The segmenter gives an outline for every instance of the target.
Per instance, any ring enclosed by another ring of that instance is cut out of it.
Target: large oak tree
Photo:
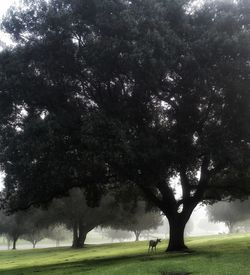
[[[90,202],[96,201],[96,195],[102,194],[104,186],[116,187],[125,183],[132,190],[133,186],[139,187],[147,199],[156,206],[167,216],[170,226],[170,237],[168,251],[185,249],[183,233],[186,224],[194,208],[202,201],[245,196],[249,193],[248,168],[249,159],[250,63],[250,5],[247,0],[231,1],[209,1],[198,10],[191,6],[191,1],[174,0],[111,0],[66,0],[36,1],[28,0],[23,10],[11,10],[3,23],[4,29],[11,34],[18,44],[15,48],[1,53],[0,61],[1,163],[6,174],[5,183],[6,200],[15,208],[45,201],[74,186],[84,185]],[[181,199],[176,198],[175,189],[170,182],[174,176],[183,190]]]

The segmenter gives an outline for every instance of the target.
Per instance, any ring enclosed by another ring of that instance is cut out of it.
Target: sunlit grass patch
[[[205,274],[214,275],[221,274],[226,275],[249,274],[250,266],[249,260],[250,256],[250,235],[220,235],[204,237],[188,238],[187,243],[193,253],[165,253],[167,241],[160,243],[156,253],[147,253],[147,242],[138,242],[98,245],[88,245],[85,249],[75,250],[68,248],[43,249],[12,251],[4,251],[0,252],[0,274],[26,275],[37,273],[45,275],[52,274],[74,274],[78,275],[83,274],[118,275],[139,274],[137,275],[152,274],[164,275],[179,274]]]

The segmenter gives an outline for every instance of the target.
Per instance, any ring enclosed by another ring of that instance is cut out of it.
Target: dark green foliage
[[[249,194],[249,142],[250,80],[249,76],[250,40],[250,4],[246,1],[209,1],[199,9],[188,12],[190,1],[167,1],[163,0],[137,1],[70,0],[33,1],[29,0],[24,11],[10,11],[3,24],[4,29],[12,34],[19,46],[0,55],[1,147],[0,162],[6,174],[5,189],[7,201],[12,208],[26,207],[30,204],[43,202],[64,193],[73,186],[85,185],[88,201],[95,203],[106,187],[117,187],[117,183],[140,187],[147,199],[161,209],[170,221],[170,239],[169,250],[177,250],[185,248],[183,237],[184,227],[196,205],[202,200],[219,200],[224,197],[241,197]],[[182,198],[177,201],[169,180],[174,176],[178,176],[182,191]]]

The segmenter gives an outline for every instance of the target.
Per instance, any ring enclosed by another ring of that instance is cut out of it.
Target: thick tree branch
[[[193,198],[193,202],[197,204],[198,201],[199,203],[202,199],[205,191],[208,185],[209,179],[210,179],[208,167],[209,167],[210,159],[211,158],[207,155],[205,155],[202,162],[201,167],[199,184],[198,184],[196,192]]]
[[[162,211],[164,208],[164,212],[176,212],[178,208],[178,205],[173,193],[172,189],[166,184],[168,183],[163,182],[159,182],[157,185],[157,187],[160,192],[162,196],[162,201],[164,201],[163,207]]]
[[[163,205],[164,207],[163,201],[158,198],[155,194],[154,190],[152,190],[152,189],[148,187],[143,185],[144,184],[139,184],[138,186],[140,187],[143,192],[146,197],[151,201],[158,207],[162,210],[163,210]]]
[[[183,201],[184,201],[190,197],[190,192],[191,188],[190,183],[188,177],[186,173],[186,169],[182,166],[180,168],[180,175],[182,188],[183,194]]]

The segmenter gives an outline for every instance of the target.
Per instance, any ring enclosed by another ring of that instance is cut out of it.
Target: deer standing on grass
[[[156,247],[159,242],[161,242],[161,239],[158,239],[158,237],[156,241],[152,240],[149,241],[149,245],[148,252],[149,253],[151,249],[152,253],[154,250],[156,253]]]

